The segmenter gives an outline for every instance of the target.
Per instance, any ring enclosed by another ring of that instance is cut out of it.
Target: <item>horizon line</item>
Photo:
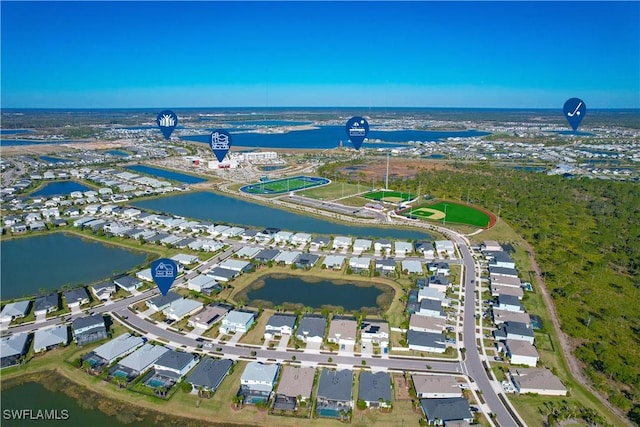
[[[4,112],[14,110],[145,110],[149,109],[202,110],[222,110],[245,109],[263,110],[286,109],[354,109],[366,110],[423,109],[454,110],[545,110],[553,111],[556,110],[562,110],[562,107],[474,107],[412,106],[295,106],[290,106],[183,106],[176,106],[172,107],[164,106],[147,106],[125,107],[4,107],[0,106],[0,111]],[[587,111],[618,110],[633,110],[640,111],[640,107],[592,107]]]

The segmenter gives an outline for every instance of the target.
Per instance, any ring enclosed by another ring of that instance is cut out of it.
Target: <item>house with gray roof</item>
[[[340,411],[348,412],[353,406],[352,393],[353,371],[347,369],[334,371],[324,368],[321,372],[318,383],[316,410],[318,416],[337,418],[341,417]]]
[[[445,425],[449,422],[456,421],[460,421],[473,422],[473,416],[470,410],[469,402],[465,398],[459,397],[454,398],[420,399],[420,404],[428,424],[441,425]]]
[[[59,310],[59,302],[60,298],[58,293],[48,294],[50,295],[41,296],[37,297],[34,304],[34,313],[36,317],[39,316],[54,312]]]
[[[295,261],[303,252],[297,251],[290,251],[282,250],[274,259],[275,264],[293,265]]]
[[[330,243],[331,239],[327,236],[316,236],[311,240],[310,244],[310,248],[313,250],[317,250],[325,247]]]
[[[126,355],[136,350],[136,349],[144,344],[144,340],[140,337],[131,335],[130,333],[125,333],[109,341],[94,349],[92,353],[103,359],[109,364],[117,359]]]
[[[375,269],[378,273],[386,275],[391,275],[396,273],[396,260],[393,258],[389,258],[385,259],[375,259]]]
[[[131,275],[126,275],[117,278],[113,280],[114,284],[123,289],[129,292],[133,292],[142,286],[142,281],[138,278]]]
[[[0,313],[0,321],[6,322],[7,321],[13,321],[14,319],[24,317],[28,313],[31,301],[27,300],[25,301],[20,301],[9,303],[5,305]]]
[[[229,311],[222,321],[221,325],[219,329],[221,333],[228,334],[232,334],[236,332],[247,332],[253,323],[255,319],[256,313],[252,312],[242,311],[237,310]]]
[[[262,250],[254,257],[255,260],[260,262],[263,263],[268,263],[269,261],[273,261],[278,255],[281,251],[274,249],[270,249],[266,248]]]
[[[170,291],[165,295],[159,295],[145,302],[147,307],[156,311],[161,311],[167,308],[171,303],[175,301],[183,298],[182,296],[174,292]]]
[[[446,375],[420,375],[414,374],[412,377],[413,384],[418,398],[446,398],[461,397],[463,396],[462,391],[455,377]]]
[[[277,336],[287,335],[291,335],[295,327],[296,317],[297,316],[293,315],[276,313],[269,318],[265,327],[264,337],[267,340],[273,339]]]
[[[277,364],[270,365],[259,362],[249,362],[246,367],[241,377],[240,393],[243,397],[245,403],[252,404],[269,400],[276,380],[279,368]]]
[[[69,340],[69,331],[67,325],[57,325],[53,327],[45,329],[37,329],[34,334],[34,352],[36,353],[48,351],[61,345],[64,346],[68,344]]]
[[[533,393],[543,395],[566,396],[568,392],[567,388],[561,382],[548,368],[524,368],[518,367],[509,369],[510,377],[518,392],[522,394],[527,393]]]
[[[76,318],[72,321],[72,328],[75,342],[80,346],[85,345],[100,340],[108,338],[107,330],[103,316],[96,313],[96,315]]]
[[[0,368],[3,368],[17,365],[21,362],[21,358],[26,355],[29,347],[29,343],[30,333],[20,333],[4,337],[0,339]]]
[[[178,381],[192,369],[196,365],[198,358],[192,354],[184,352],[180,352],[175,350],[167,350],[153,365],[154,370],[155,369],[156,373],[160,373],[164,376],[170,377]]]
[[[162,311],[167,318],[178,321],[187,316],[192,315],[202,310],[203,305],[204,304],[198,301],[186,298],[182,298],[174,301],[166,308]]]
[[[315,374],[315,369],[310,367],[284,366],[278,384],[274,401],[274,409],[294,411],[298,409],[299,401],[307,402],[311,396]]]
[[[144,345],[122,359],[112,368],[110,370],[109,375],[121,378],[125,378],[130,381],[149,369],[162,355],[166,353],[169,349],[163,346],[148,344],[150,343],[145,343]]]
[[[248,272],[252,270],[253,266],[250,262],[242,260],[231,259],[227,259],[219,264],[219,267],[230,270],[240,273]]]
[[[390,408],[392,400],[391,393],[391,380],[389,374],[386,372],[380,372],[374,373],[366,371],[362,371],[359,377],[358,399],[364,401],[369,408],[373,407]]]
[[[229,359],[214,359],[210,357],[204,357],[187,378],[186,381],[192,385],[192,392],[202,389],[208,391],[215,392],[227,375],[233,364],[233,361]]]
[[[497,298],[497,308],[503,310],[515,312],[519,312],[523,313],[525,310],[519,299],[515,296],[511,295],[499,295]]]
[[[240,273],[236,271],[225,268],[219,267],[215,267],[205,274],[210,277],[219,282],[227,282],[238,276]]]
[[[262,249],[259,247],[248,246],[244,246],[238,250],[235,254],[236,255],[240,258],[242,258],[253,259]]]
[[[528,324],[517,322],[506,322],[500,325],[493,332],[493,334],[495,339],[501,341],[509,339],[512,340],[522,340],[532,344],[534,343],[534,335],[532,327]]]
[[[196,327],[203,329],[207,329],[217,322],[222,320],[227,313],[233,309],[233,306],[225,304],[219,303],[206,306],[204,310],[192,316],[188,321],[188,325],[195,328]]]
[[[347,345],[355,345],[357,334],[357,323],[356,318],[340,316],[334,316],[331,321],[327,338],[328,341],[342,346]]]
[[[446,320],[446,314],[443,309],[441,302],[436,300],[430,299],[424,299],[419,302],[419,309],[418,314],[420,315],[441,318]]]
[[[89,295],[84,287],[73,289],[63,293],[69,307],[70,308],[75,307],[79,307],[90,302]]]
[[[320,343],[323,341],[327,320],[324,316],[304,315],[300,321],[296,333],[296,338],[305,342],[306,343],[310,341]]]
[[[339,270],[341,269],[343,265],[345,260],[345,256],[339,255],[327,255],[323,261],[322,265],[326,268],[334,269],[335,270]]]
[[[296,259],[294,264],[297,268],[304,269],[309,269],[314,267],[320,258],[319,255],[308,253],[301,253]]]
[[[93,293],[99,300],[103,301],[107,301],[116,291],[116,285],[111,281],[104,281],[90,286],[90,288]]]
[[[422,264],[420,261],[414,260],[403,260],[401,264],[402,264],[402,271],[406,274],[413,274],[422,275],[423,273],[423,269]]]
[[[409,330],[407,332],[407,340],[409,349],[420,351],[425,351],[435,353],[443,353],[446,351],[445,336],[442,334]]]

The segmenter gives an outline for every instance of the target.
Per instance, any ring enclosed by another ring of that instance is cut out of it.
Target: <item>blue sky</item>
[[[491,107],[558,108],[570,97],[581,97],[590,108],[640,108],[640,2],[403,2],[234,2],[1,2],[1,107],[99,107],[356,106]]]

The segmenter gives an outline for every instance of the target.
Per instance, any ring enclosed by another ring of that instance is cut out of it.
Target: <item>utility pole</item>
[[[389,188],[388,184],[389,170],[389,152],[387,152],[387,160],[386,167],[385,184],[385,189],[387,189]]]
[[[444,204],[444,213],[445,215],[443,219],[443,225],[446,225],[446,216],[447,208],[448,204]]]
[[[468,189],[467,196],[467,204],[469,204],[470,196],[470,189]]]
[[[498,214],[497,221],[495,222],[499,222],[500,218],[501,206],[501,204],[499,204]]]

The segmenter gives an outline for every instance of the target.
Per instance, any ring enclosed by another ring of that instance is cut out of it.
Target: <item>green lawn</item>
[[[374,191],[363,195],[365,198],[378,201],[384,201],[391,198],[394,199],[399,199],[399,201],[406,201],[414,199],[416,196],[410,193],[401,192],[389,190],[383,190],[379,191]]]
[[[472,207],[449,202],[438,202],[434,204],[423,206],[433,210],[437,210],[446,214],[444,221],[454,223],[463,224],[481,227],[485,227],[489,225],[490,219],[486,213]],[[419,206],[418,208],[407,211],[403,213],[405,216],[412,215],[423,217],[427,217],[426,213],[422,213]]]
[[[287,178],[251,184],[242,188],[241,191],[252,194],[278,194],[314,187],[325,184],[327,181],[323,178],[300,176],[297,177]]]

